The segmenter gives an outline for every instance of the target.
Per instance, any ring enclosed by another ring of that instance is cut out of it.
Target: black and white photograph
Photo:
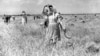
[[[0,56],[100,56],[100,0],[0,0]]]

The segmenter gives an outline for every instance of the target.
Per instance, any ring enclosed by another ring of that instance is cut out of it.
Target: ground
[[[64,19],[63,20],[63,27],[65,27],[67,31],[66,30],[66,35],[70,37],[72,39],[67,39],[63,34],[63,32],[61,32],[61,41],[58,41],[56,45],[52,45],[48,44],[48,41],[46,41],[45,33],[45,29],[44,29],[39,25],[42,21],[43,23],[43,19],[40,19],[34,20],[32,16],[28,17],[28,23],[26,25],[22,25],[21,22],[21,17],[16,17],[16,20],[15,21],[11,20],[11,21],[8,25],[4,23],[2,19],[0,19],[0,56],[100,56],[100,26],[100,16],[98,15],[89,15],[83,14],[85,15],[63,15]]]

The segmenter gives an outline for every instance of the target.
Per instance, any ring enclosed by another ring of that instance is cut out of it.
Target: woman
[[[49,41],[50,42],[54,43],[55,45],[56,43],[56,42],[61,40],[60,31],[60,27],[59,26],[63,27],[62,26],[60,23],[60,19],[59,18],[60,14],[56,12],[56,9],[55,11],[52,5],[45,5],[43,10],[43,14],[45,19],[44,25],[46,29],[46,37]]]
[[[27,16],[25,11],[22,11],[22,24],[25,25],[23,24],[27,23]]]

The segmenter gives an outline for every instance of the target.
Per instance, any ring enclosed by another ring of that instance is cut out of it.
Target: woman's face
[[[48,15],[52,14],[52,7],[45,7],[44,12]]]

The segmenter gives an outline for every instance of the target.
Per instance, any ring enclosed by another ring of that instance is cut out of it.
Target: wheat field
[[[16,17],[16,20],[15,21],[11,20],[11,21],[8,25],[4,23],[2,19],[1,18],[0,16],[0,56],[100,56],[100,15],[90,14],[86,15],[88,14],[84,14],[80,15],[82,14],[76,15],[78,14],[73,15],[71,14],[69,15],[62,15],[64,19],[62,20],[63,24],[63,27],[65,27],[67,31],[66,34],[67,35],[72,38],[70,39],[66,39],[68,38],[64,37],[63,32],[61,32],[61,41],[57,42],[57,44],[55,45],[49,45],[47,41],[46,40],[47,37],[45,37],[46,33],[45,35],[45,29],[39,25],[42,21],[43,23],[43,19],[38,19],[34,20],[33,17],[34,16],[28,16],[28,23],[26,25],[22,25],[21,22],[21,17]]]

